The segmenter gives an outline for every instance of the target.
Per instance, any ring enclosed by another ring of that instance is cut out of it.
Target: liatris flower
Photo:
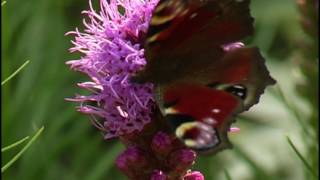
[[[82,12],[89,17],[89,22],[84,19],[85,31],[83,34],[77,30],[67,33],[69,35],[75,35],[74,47],[69,50],[73,52],[79,51],[85,55],[80,59],[66,62],[73,69],[86,74],[90,77],[91,81],[77,84],[79,87],[89,90],[93,94],[86,96],[78,95],[74,98],[67,98],[71,101],[80,102],[78,109],[81,113],[89,114],[94,125],[105,133],[105,139],[117,137],[128,146],[126,150],[117,157],[116,162],[117,167],[126,175],[131,179],[152,179],[156,180],[169,179],[181,179],[186,173],[194,162],[197,154],[193,151],[185,148],[183,144],[175,137],[160,131],[162,125],[152,120],[155,109],[155,103],[153,95],[153,85],[149,83],[139,84],[133,84],[129,82],[129,76],[143,68],[146,63],[144,56],[144,50],[139,41],[140,34],[146,33],[153,9],[159,0],[121,0],[111,0],[109,4],[107,0],[100,0],[101,11],[99,13],[94,10],[90,1],[90,10]],[[124,12],[121,12],[120,6],[124,8]]]
[[[154,107],[153,88],[152,84],[135,85],[128,82],[129,76],[144,67],[146,61],[144,57],[144,51],[140,44],[130,40],[139,36],[139,33],[145,33],[147,30],[152,11],[158,0],[138,1],[120,1],[114,0],[109,3],[105,0],[100,0],[101,9],[100,13],[95,12],[90,1],[90,10],[82,12],[89,17],[89,23],[84,19],[84,24],[86,28],[84,33],[77,31],[66,33],[75,35],[74,47],[70,49],[71,53],[77,51],[85,54],[80,60],[68,61],[67,64],[71,65],[72,69],[85,73],[91,78],[90,82],[79,83],[78,86],[94,93],[88,96],[83,96],[79,95],[74,98],[69,100],[81,102],[81,106],[77,110],[87,114],[93,115],[95,124],[105,133],[105,138],[107,139],[131,133],[134,131],[141,131],[144,126],[151,121],[150,115]],[[122,15],[119,11],[119,7],[125,7],[125,13]],[[96,119],[97,116],[103,119],[103,123],[99,123]],[[90,102],[94,102],[97,106],[92,106]]]

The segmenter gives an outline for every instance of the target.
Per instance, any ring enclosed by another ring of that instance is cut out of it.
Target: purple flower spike
[[[171,134],[163,133],[164,127],[161,121],[151,121],[155,116],[156,104],[153,95],[154,91],[153,84],[149,83],[137,84],[129,82],[130,77],[144,68],[146,64],[146,60],[144,56],[143,41],[148,28],[153,11],[159,0],[100,0],[100,11],[95,11],[90,0],[89,3],[90,9],[82,12],[87,16],[83,22],[85,27],[84,32],[79,32],[78,29],[66,34],[75,36],[75,40],[71,42],[75,45],[69,50],[72,52],[79,52],[84,55],[78,60],[73,60],[66,62],[73,70],[81,72],[89,76],[88,82],[83,82],[76,84],[81,88],[90,91],[91,95],[77,95],[73,98],[66,99],[80,104],[77,110],[88,115],[92,118],[93,125],[103,132],[105,139],[117,137],[128,146],[126,150],[119,155],[116,160],[116,166],[126,175],[132,180],[149,179],[157,180],[176,179],[181,179],[193,163],[195,159],[195,152],[185,149],[180,149],[185,146]],[[165,173],[159,170],[160,169],[165,169]]]
[[[141,85],[131,84],[128,79],[134,73],[142,69],[146,63],[144,56],[144,50],[139,41],[140,34],[146,34],[153,9],[159,0],[135,0],[131,1],[127,0],[100,0],[100,12],[96,12],[92,7],[91,0],[89,3],[91,9],[83,12],[88,17],[83,21],[85,26],[84,33],[77,30],[67,33],[67,35],[75,35],[74,46],[69,50],[72,52],[79,52],[85,54],[80,59],[66,62],[72,69],[87,74],[92,81],[83,83],[79,83],[79,87],[93,92],[93,95],[83,96],[77,96],[73,99],[67,99],[81,103],[80,107],[78,107],[78,111],[91,115],[97,123],[97,117],[102,118],[103,123],[99,122],[98,126],[105,134],[105,139],[121,136],[137,131],[141,131],[144,126],[152,120],[150,116],[155,104],[153,94],[153,85],[149,83]],[[119,7],[123,7],[126,11],[120,12]],[[94,102],[96,106],[89,105],[88,102]]]
[[[163,132],[159,132],[153,137],[151,145],[152,150],[156,153],[158,153],[164,156],[166,156],[172,149],[172,141],[171,137],[167,134]]]
[[[190,172],[185,175],[183,179],[186,180],[203,180],[205,179],[203,175],[198,171],[192,171],[194,172]]]
[[[155,170],[152,174],[151,176],[151,180],[166,180],[167,178],[167,177],[163,172],[159,170]]]

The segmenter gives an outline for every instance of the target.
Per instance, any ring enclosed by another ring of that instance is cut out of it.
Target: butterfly
[[[275,80],[271,77],[265,65],[265,61],[257,47],[248,47],[226,48],[231,44],[239,41],[253,33],[253,19],[250,14],[249,6],[250,0],[160,0],[153,13],[148,31],[145,36],[144,46],[147,63],[144,69],[132,77],[132,81],[137,83],[152,82],[156,87],[156,100],[162,116],[171,126],[176,136],[188,147],[200,152],[213,153],[232,146],[227,135],[231,125],[234,121],[236,115],[247,110],[253,105],[258,103],[260,95],[264,92],[266,86],[274,84]]]

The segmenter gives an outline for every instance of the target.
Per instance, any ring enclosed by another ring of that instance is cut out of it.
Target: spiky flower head
[[[66,62],[75,70],[86,74],[90,77],[90,81],[79,83],[78,86],[93,92],[88,96],[78,95],[74,98],[68,100],[80,102],[78,109],[81,112],[92,116],[94,124],[105,133],[105,139],[126,135],[135,131],[140,131],[145,125],[151,121],[150,115],[154,107],[153,89],[153,85],[146,83],[141,85],[129,83],[128,79],[132,74],[142,69],[146,63],[144,56],[144,50],[139,40],[147,31],[154,7],[156,6],[158,0],[110,0],[110,3],[106,0],[100,0],[100,11],[96,12],[93,8],[91,1],[89,2],[90,10],[82,12],[88,16],[83,22],[85,27],[84,32],[74,31],[67,33],[69,35],[75,35],[74,46],[69,50],[72,52],[80,52],[84,55],[79,59]]]

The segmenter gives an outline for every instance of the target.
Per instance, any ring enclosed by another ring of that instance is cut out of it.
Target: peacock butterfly
[[[276,83],[270,76],[258,48],[254,47],[249,48],[241,46],[236,48],[225,48],[230,44],[237,42],[253,33],[253,19],[250,15],[249,6],[249,0],[160,0],[153,13],[144,45],[147,64],[144,69],[132,78],[135,83],[150,82],[155,83],[157,103],[163,116],[171,125],[177,137],[187,146],[201,152],[217,152],[222,149],[231,147],[227,134],[235,115],[249,109],[253,105],[257,103],[266,86]]]

